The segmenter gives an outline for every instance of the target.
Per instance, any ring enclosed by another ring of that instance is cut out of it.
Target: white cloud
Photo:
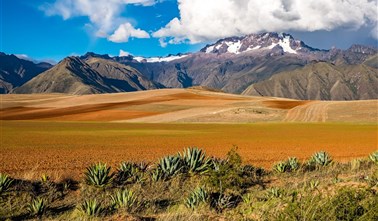
[[[57,15],[62,16],[63,19],[69,19],[75,17],[84,16],[88,17],[91,23],[95,27],[96,36],[101,37],[105,37],[118,26],[122,23],[124,23],[126,19],[121,17],[121,13],[124,11],[124,7],[128,4],[147,6],[151,6],[158,2],[157,0],[57,0],[51,4],[49,3],[42,5],[41,8],[45,13],[46,15],[50,16]]]
[[[118,28],[112,35],[108,37],[108,40],[118,43],[127,42],[130,37],[141,38],[150,38],[150,35],[145,31],[140,29],[136,29],[129,23],[123,23],[125,24],[121,24]]]
[[[121,49],[120,48],[119,57],[123,57],[131,55],[130,53],[125,51]]]
[[[378,0],[267,0],[262,1],[250,0],[178,0],[180,15],[180,19],[176,18],[172,19],[167,25],[154,33],[153,36],[168,41],[164,43],[176,43],[189,40],[192,43],[217,39],[223,37],[268,31],[303,31],[332,30],[338,28],[343,28],[356,29],[366,26],[377,27],[377,22],[378,18],[377,14]],[[378,39],[378,37],[373,28],[373,32]]]

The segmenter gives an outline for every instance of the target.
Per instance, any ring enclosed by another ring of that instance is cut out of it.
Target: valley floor
[[[259,122],[369,122],[377,123],[378,119],[378,100],[348,101],[300,101],[281,98],[244,96],[192,89],[162,89],[158,90],[113,94],[85,95],[79,96],[58,94],[0,95],[0,120],[34,120],[57,121],[100,121],[123,122],[164,123],[180,122],[213,123],[236,123]]]
[[[378,100],[356,101],[302,101],[279,98],[243,96],[196,89],[163,89],[158,90],[111,94],[87,95],[82,96],[59,94],[0,95],[0,127],[1,131],[0,170],[16,176],[39,176],[42,171],[62,176],[66,173],[77,177],[89,163],[102,161],[114,166],[124,160],[139,160],[153,161],[164,155],[175,153],[185,147],[196,146],[205,149],[207,153],[222,158],[230,148],[237,145],[245,162],[268,168],[275,162],[291,156],[296,156],[303,161],[316,151],[323,150],[330,152],[336,160],[343,161],[367,155],[378,148]]]

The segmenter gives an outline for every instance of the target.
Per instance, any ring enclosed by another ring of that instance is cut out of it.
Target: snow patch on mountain
[[[185,57],[188,55],[170,55],[172,56],[162,57],[151,57],[147,58],[143,57],[134,57],[133,59],[139,62],[155,63],[160,62],[168,62],[180,59]]]

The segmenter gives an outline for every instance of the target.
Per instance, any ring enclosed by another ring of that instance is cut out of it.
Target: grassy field
[[[335,160],[343,162],[365,156],[377,149],[378,138],[377,124],[320,123],[266,123],[244,124],[159,124],[129,123],[85,122],[20,121],[1,121],[0,172],[5,172],[13,176],[23,178],[31,178],[38,177],[43,173],[47,173],[53,176],[62,177],[67,176],[78,177],[89,164],[101,161],[113,166],[124,160],[143,161],[154,161],[162,156],[175,153],[185,147],[196,146],[205,150],[207,154],[219,157],[223,157],[236,144],[244,162],[271,169],[272,164],[291,156],[295,156],[302,160],[306,159],[317,151],[324,150],[330,153]]]

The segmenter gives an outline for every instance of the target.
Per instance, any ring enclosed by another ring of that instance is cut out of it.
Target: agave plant
[[[128,162],[122,162],[117,170],[116,179],[119,183],[123,183],[127,181],[128,179],[132,177],[136,169],[135,168],[134,163]]]
[[[189,196],[185,199],[185,206],[191,209],[195,209],[196,207],[202,203],[207,201],[208,196],[207,192],[203,187],[199,187],[192,191]]]
[[[245,204],[250,205],[252,202],[253,201],[253,197],[251,193],[249,193],[244,195],[243,194],[242,199]]]
[[[11,179],[8,175],[0,173],[0,194],[7,191],[11,185],[13,181],[13,179]]]
[[[85,201],[77,207],[78,211],[87,216],[93,217],[98,216],[99,216],[106,210],[101,206],[102,205],[98,203],[96,199],[90,199]]]
[[[104,187],[112,183],[113,178],[113,174],[110,174],[111,167],[107,167],[107,165],[106,164],[98,163],[87,167],[85,174],[85,180],[88,185],[96,186],[97,187]]]
[[[50,177],[48,175],[44,174],[42,174],[40,180],[41,178],[41,182],[46,183],[49,181],[50,181]]]
[[[281,197],[282,195],[283,194],[281,189],[277,188],[273,188],[275,187],[268,189],[267,192],[268,197],[272,197],[277,198]]]
[[[181,158],[178,156],[168,156],[161,159],[160,160],[157,166],[157,169],[161,175],[163,179],[168,179],[176,175],[181,172],[183,167],[182,164]]]
[[[228,162],[228,161],[224,159],[216,158],[212,157],[214,158],[211,158],[209,162],[209,166],[212,170],[217,171],[219,171],[221,167],[222,166],[226,165]]]
[[[299,169],[300,164],[297,158],[293,157],[292,157],[288,159],[286,163],[288,167],[289,170],[291,171],[295,171]]]
[[[235,207],[237,204],[237,199],[235,196],[227,194],[219,193],[215,194],[213,194],[210,205],[211,205],[211,207],[217,210],[217,211],[221,213],[224,209]]]
[[[143,182],[145,179],[144,173],[147,171],[149,164],[144,162],[138,163],[126,162],[122,162],[117,170],[116,179],[117,182],[121,184],[127,181],[131,181],[132,183],[139,182]]]
[[[309,186],[311,190],[317,189],[317,188],[319,185],[319,181],[317,180],[312,180],[309,182]]]
[[[203,174],[209,171],[210,159],[206,159],[206,157],[205,153],[201,149],[195,148],[187,148],[187,149],[182,152],[184,153],[179,153],[179,155],[182,159],[184,165],[183,166],[185,171],[191,173]]]
[[[282,162],[279,162],[273,166],[273,170],[277,171],[275,172],[283,173],[287,171],[287,166],[286,162],[280,161]]]
[[[111,202],[112,208],[117,209],[125,208],[128,212],[136,203],[137,198],[135,195],[131,190],[126,190],[126,189],[122,191],[118,191],[112,196],[111,197]]]
[[[32,199],[32,201],[28,204],[27,209],[27,210],[31,216],[42,216],[45,212],[47,208],[46,201],[41,198],[34,198],[36,199]]]
[[[152,171],[151,170],[150,176],[152,181],[156,182],[160,180],[163,180],[164,178],[164,176],[162,170],[158,167],[156,168]]]
[[[310,160],[311,161],[317,165],[320,166],[325,166],[329,165],[332,161],[331,157],[330,156],[327,152],[321,151],[316,153],[315,153]]]
[[[377,151],[373,152],[373,153],[369,155],[370,160],[374,162],[374,163],[378,165],[378,151]]]

